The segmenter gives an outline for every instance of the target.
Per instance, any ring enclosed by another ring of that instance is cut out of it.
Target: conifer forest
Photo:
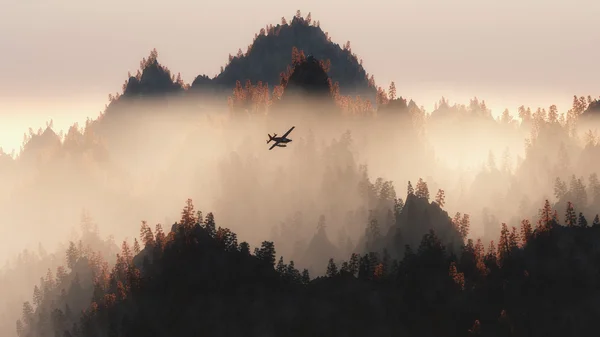
[[[44,128],[28,130],[19,153],[0,152],[0,220],[7,229],[0,245],[17,244],[23,249],[7,254],[0,270],[0,329],[2,337],[59,337],[328,336],[495,336],[598,336],[600,329],[600,148],[600,98],[581,93],[573,96],[571,108],[525,106],[494,114],[481,97],[457,104],[442,96],[431,112],[399,91],[394,83],[379,83],[348,42],[338,44],[309,13],[296,15],[258,29],[251,44],[231,54],[216,76],[198,75],[190,84],[161,62],[156,48],[126,77],[120,91],[109,95],[107,104],[97,117],[59,132],[50,120]],[[267,134],[282,134],[294,125],[290,144],[269,150]],[[28,233],[15,238],[10,227]]]

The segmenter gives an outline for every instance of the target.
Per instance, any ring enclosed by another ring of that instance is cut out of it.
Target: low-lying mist
[[[18,305],[31,296],[30,291],[47,268],[56,269],[70,240],[76,241],[84,210],[98,226],[98,233],[115,244],[138,237],[142,219],[152,225],[160,223],[167,229],[181,217],[180,211],[188,197],[202,213],[213,212],[218,226],[229,228],[254,247],[266,240],[274,240],[278,256],[296,261],[297,266],[324,272],[326,261],[314,261],[306,251],[307,245],[317,232],[317,225],[324,220],[326,237],[336,248],[340,258],[356,250],[367,225],[369,209],[384,186],[393,186],[391,198],[405,198],[409,180],[414,186],[420,177],[427,183],[432,201],[440,188],[445,192],[445,208],[451,217],[457,212],[471,214],[471,237],[496,238],[502,221],[514,226],[524,218],[535,216],[545,199],[556,200],[554,187],[557,177],[568,183],[573,175],[586,183],[598,164],[595,136],[586,135],[587,125],[572,127],[539,115],[522,123],[505,117],[495,121],[485,106],[476,100],[466,107],[443,105],[430,114],[415,108],[401,113],[388,112],[359,117],[318,114],[299,106],[267,114],[233,113],[216,103],[173,100],[137,102],[101,116],[84,126],[74,126],[63,135],[57,135],[50,127],[30,135],[18,157],[0,156],[0,230],[0,256],[12,260],[25,248],[35,252],[41,243],[44,250],[58,253],[35,272],[16,274],[9,280],[7,275],[0,297]],[[285,148],[268,149],[267,134],[282,134],[292,126],[296,128],[288,137],[294,140]],[[361,189],[365,181],[373,182],[375,190],[368,193]]]

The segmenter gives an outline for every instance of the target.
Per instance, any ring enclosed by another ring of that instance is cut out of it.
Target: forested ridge
[[[238,336],[596,336],[598,329],[600,274],[600,181],[597,174],[599,148],[595,117],[600,107],[598,98],[574,96],[571,110],[561,113],[554,105],[546,108],[519,107],[514,117],[507,109],[496,119],[483,100],[474,97],[467,105],[451,103],[443,97],[431,113],[397,93],[393,82],[384,89],[376,84],[347,43],[340,48],[320,28],[320,23],[298,13],[290,20],[260,30],[245,54],[240,50],[215,78],[200,76],[189,86],[160,63],[155,49],[142,61],[137,75],[129,76],[120,94],[110,96],[105,110],[82,128],[75,124],[66,134],[55,134],[50,121],[45,130],[30,131],[18,156],[0,153],[5,220],[22,213],[22,223],[32,229],[30,242],[60,231],[44,222],[79,224],[79,232],[64,242],[65,228],[58,235],[62,243],[56,252],[26,250],[1,270],[0,282],[7,305],[0,314],[0,329],[22,337]],[[282,128],[295,124],[292,146],[274,154],[263,147],[265,131]],[[383,167],[389,176],[380,177],[371,170]],[[36,212],[26,212],[33,202],[43,206]],[[101,234],[119,234],[119,245],[112,236],[102,239]]]
[[[200,334],[215,336],[247,335],[300,336],[310,335],[347,336],[383,335],[504,336],[591,336],[597,327],[598,271],[600,224],[597,216],[590,225],[582,215],[572,224],[571,205],[567,210],[564,221],[560,221],[547,202],[540,211],[540,216],[535,225],[524,219],[519,229],[503,225],[497,243],[491,242],[486,248],[481,240],[466,239],[469,228],[468,217],[448,222],[450,227],[439,229],[463,238],[456,249],[445,245],[432,228],[414,248],[406,244],[400,258],[394,258],[388,251],[396,242],[380,250],[352,254],[339,264],[329,258],[325,276],[311,279],[308,270],[298,271],[293,262],[278,258],[274,242],[266,241],[252,253],[247,242],[238,242],[236,234],[225,228],[217,227],[214,215],[195,211],[192,201],[188,200],[179,221],[166,234],[158,224],[154,231],[144,222],[140,229],[140,240],[135,239],[132,245],[125,240],[112,270],[97,256],[71,246],[66,254],[70,273],[60,266],[55,278],[50,271],[34,290],[33,302],[23,304],[23,318],[17,322],[18,336],[189,336]],[[395,233],[407,231],[409,224],[403,225],[401,219],[423,204],[433,209],[439,208],[443,199],[428,203],[425,183],[406,197],[408,203],[395,209]],[[372,221],[367,227],[366,237],[378,235],[377,221]]]

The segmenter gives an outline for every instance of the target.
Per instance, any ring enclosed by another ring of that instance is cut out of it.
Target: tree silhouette
[[[328,262],[327,270],[326,275],[328,277],[334,277],[338,275],[338,269],[335,263],[331,257]]]
[[[429,199],[429,193],[428,189],[426,181],[425,183],[420,177],[417,183],[415,194],[417,197],[422,198]]]
[[[444,192],[442,189],[438,189],[438,191],[436,195],[435,202],[442,208],[444,207],[445,203],[445,197]]]
[[[577,217],[572,203],[571,202],[567,202],[567,208],[565,216],[565,224],[569,227],[573,227],[577,225]]]

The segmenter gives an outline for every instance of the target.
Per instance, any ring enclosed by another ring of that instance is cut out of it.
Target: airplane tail
[[[269,143],[273,140],[273,135],[272,137],[269,133],[268,136],[269,138],[266,143],[268,144]]]

